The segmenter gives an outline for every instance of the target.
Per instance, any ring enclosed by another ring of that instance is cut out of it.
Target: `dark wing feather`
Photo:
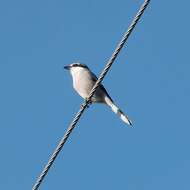
[[[102,84],[101,85],[100,83],[99,88],[104,91],[107,96],[108,97],[109,97],[112,102],[113,100],[111,98]],[[91,72],[91,73],[92,78],[91,78],[95,83],[98,79],[95,74]]]

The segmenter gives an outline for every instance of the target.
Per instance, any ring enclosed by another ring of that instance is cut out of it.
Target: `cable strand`
[[[59,153],[63,147],[68,138],[72,132],[83,113],[90,103],[90,101],[93,95],[100,84],[109,70],[119,53],[127,40],[131,33],[135,27],[135,26],[144,12],[150,1],[151,0],[145,0],[138,12],[134,18],[127,31],[124,35],[122,39],[119,43],[105,67],[99,77],[96,83],[92,89],[90,93],[88,98],[85,100],[80,109],[69,126],[66,132],[60,141],[55,150],[51,156],[48,162],[45,166],[33,187],[32,190],[37,190],[41,184],[43,180],[47,174],[50,168],[54,162]]]

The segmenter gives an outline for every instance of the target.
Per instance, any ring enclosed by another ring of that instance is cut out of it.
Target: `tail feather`
[[[106,104],[110,106],[113,112],[119,116],[121,120],[128,124],[130,126],[132,126],[132,122],[128,117],[128,116],[123,113],[113,102],[110,98],[106,97],[105,96],[105,100]]]

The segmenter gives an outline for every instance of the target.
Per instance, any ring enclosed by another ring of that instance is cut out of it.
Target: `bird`
[[[88,97],[93,87],[98,79],[97,78],[95,74],[91,71],[87,65],[77,62],[78,63],[73,63],[64,67],[64,69],[69,70],[72,77],[73,83],[73,87],[78,94],[84,99],[86,100]],[[127,115],[123,113],[123,111],[116,106],[114,102],[102,84],[100,84],[92,97],[90,101],[90,103],[101,103],[105,104],[109,106],[113,112],[119,116],[121,120],[130,126],[132,126],[132,122]]]

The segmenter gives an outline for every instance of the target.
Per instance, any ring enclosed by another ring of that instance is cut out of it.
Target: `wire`
[[[59,153],[63,147],[68,138],[75,127],[77,123],[82,115],[84,111],[88,106],[93,95],[100,84],[104,78],[119,53],[136,25],[150,1],[151,0],[145,0],[141,7],[140,8],[137,14],[133,20],[127,31],[124,35],[122,39],[119,43],[115,50],[99,77],[96,83],[92,89],[90,93],[88,98],[85,100],[80,109],[69,126],[66,132],[61,140],[50,158],[48,162],[45,166],[37,180],[32,189],[33,190],[37,190],[41,184],[43,180],[47,174],[50,168],[54,162]]]

